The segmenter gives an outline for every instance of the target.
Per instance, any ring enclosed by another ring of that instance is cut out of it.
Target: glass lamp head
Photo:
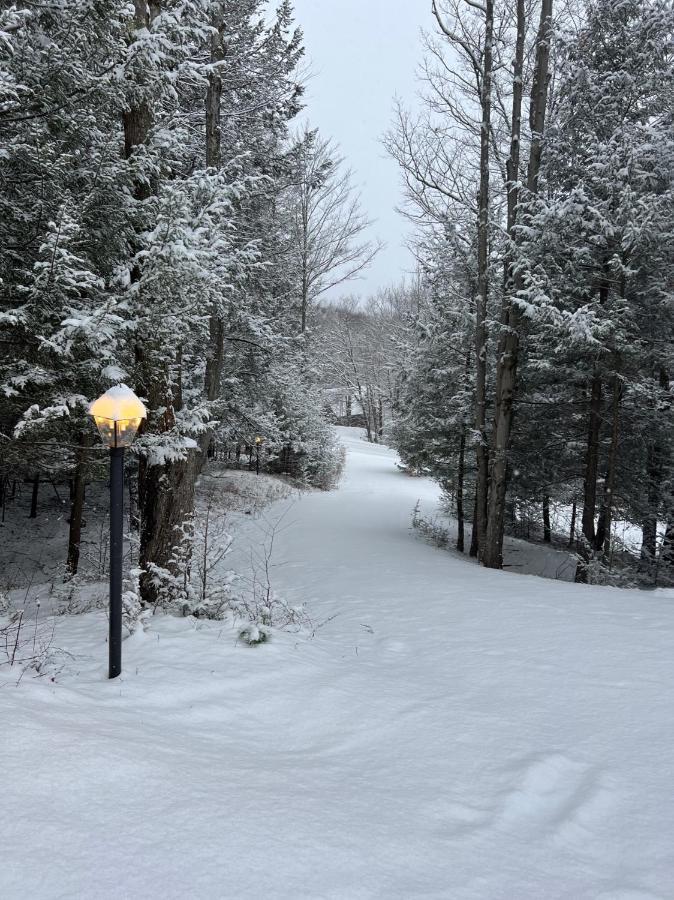
[[[122,448],[130,446],[143,420],[147,414],[146,408],[132,390],[125,385],[117,385],[107,391],[89,406],[89,412],[95,421],[103,443],[111,449]]]

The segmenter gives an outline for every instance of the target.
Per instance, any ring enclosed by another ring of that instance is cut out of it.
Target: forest
[[[673,176],[672,5],[664,2],[519,3],[432,4],[437,30],[428,37],[422,80],[425,106],[417,116],[401,108],[386,142],[404,174],[407,213],[417,224],[417,243],[423,282],[423,309],[414,322],[417,335],[400,388],[394,435],[406,463],[430,471],[447,486],[458,518],[474,522],[469,550],[488,567],[501,567],[504,531],[538,507],[539,534],[551,541],[550,504],[568,509],[568,542],[578,555],[577,581],[620,578],[620,570],[651,584],[671,577],[674,557],[671,376],[673,357]],[[615,520],[627,520],[642,529],[638,563],[611,531]]]
[[[348,292],[379,250],[350,171],[335,142],[312,128],[304,101],[303,36],[289,1],[274,10],[263,0],[27,3],[4,5],[0,27],[4,61],[0,81],[0,381],[0,489],[3,517],[20,489],[32,491],[32,517],[41,491],[69,486],[69,538],[64,577],[76,575],[87,483],[105,478],[104,455],[88,416],[89,402],[113,384],[128,382],[150,411],[127,467],[131,526],[138,534],[141,603],[154,604],[174,580],[175,558],[194,514],[194,487],[210,455],[245,456],[261,438],[265,469],[291,473],[304,484],[330,488],[339,477],[341,454],[331,428],[337,395],[345,413],[356,404],[369,441],[392,443],[410,473],[429,474],[440,483],[458,527],[457,545],[491,569],[502,567],[504,533],[522,533],[566,544],[577,558],[576,581],[663,584],[674,574],[674,435],[672,412],[674,229],[674,98],[672,78],[672,5],[666,0],[433,2],[424,36],[417,109],[398,105],[382,144],[398,165],[404,193],[391,197],[412,224],[416,271],[366,299]],[[638,549],[623,544],[613,524],[620,521],[641,530]]]

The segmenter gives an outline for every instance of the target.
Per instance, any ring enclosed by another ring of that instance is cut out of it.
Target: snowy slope
[[[105,619],[100,613],[57,621],[56,640],[77,658],[56,683],[25,677],[17,688],[0,675],[3,828],[0,832],[0,898],[64,898],[288,898],[446,898],[450,900],[646,900],[674,898],[674,592],[647,593],[575,586],[528,576],[490,572],[426,544],[409,531],[411,508],[420,496],[427,509],[437,502],[435,485],[400,474],[391,451],[363,443],[353,431],[341,429],[348,448],[347,476],[338,492],[309,494],[286,509],[282,501],[269,517],[286,514],[274,544],[274,588],[293,602],[306,602],[318,629],[312,641],[285,634],[258,648],[243,647],[219,625],[156,617],[148,630],[125,642],[125,674],[116,682],[105,681]],[[239,564],[249,555],[242,541]]]

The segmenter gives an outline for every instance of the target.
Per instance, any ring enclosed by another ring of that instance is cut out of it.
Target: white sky
[[[340,291],[365,295],[399,280],[413,269],[413,260],[404,243],[410,227],[395,211],[402,198],[400,177],[396,166],[386,155],[379,140],[391,124],[394,98],[398,97],[408,106],[413,105],[416,91],[415,72],[422,55],[420,36],[421,27],[431,30],[430,0],[293,0],[297,23],[304,31],[307,60],[313,76],[307,87],[307,118],[310,124],[337,141],[361,191],[364,211],[374,221],[373,234],[387,244],[362,279],[345,284]]]

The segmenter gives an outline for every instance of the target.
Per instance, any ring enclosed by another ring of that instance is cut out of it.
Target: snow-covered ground
[[[348,454],[346,477],[338,491],[279,502],[266,519],[285,518],[275,537],[273,587],[291,602],[305,602],[317,628],[314,637],[278,633],[268,645],[245,647],[222,624],[158,617],[124,643],[124,676],[110,683],[105,679],[105,617],[101,612],[56,620],[55,641],[75,656],[56,682],[24,676],[18,687],[0,671],[0,745],[3,823],[0,832],[0,896],[4,900],[60,898],[161,898],[288,898],[442,898],[446,900],[646,900],[674,898],[674,592],[622,591],[489,571],[425,543],[410,531],[410,513],[418,497],[430,513],[438,500],[435,485],[398,472],[392,451],[365,443],[343,428]],[[247,526],[251,547],[259,545],[258,523]],[[239,565],[250,556],[245,540],[239,540]]]

